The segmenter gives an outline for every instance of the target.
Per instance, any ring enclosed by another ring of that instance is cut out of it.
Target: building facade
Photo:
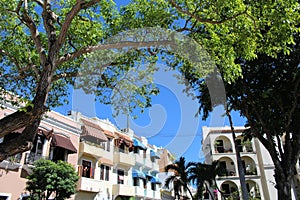
[[[78,170],[80,178],[78,186],[78,191],[75,196],[76,200],[92,199],[96,200],[123,199],[160,199],[160,187],[161,183],[157,176],[159,169],[158,161],[159,157],[155,146],[149,144],[146,138],[136,136],[132,130],[120,131],[112,123],[107,120],[103,120],[96,118],[87,118],[78,113],[73,113],[71,117],[82,124],[82,133],[80,137],[78,166]]]
[[[31,172],[35,161],[41,158],[48,159],[55,161],[60,160],[66,161],[70,163],[75,167],[77,166],[79,141],[81,130],[80,125],[72,119],[55,112],[49,112],[44,116],[33,144],[33,148],[26,152],[15,155],[0,163],[0,199],[9,200],[15,200],[30,195],[25,189],[27,180],[26,178]],[[0,111],[0,119],[16,111],[13,107],[7,106],[7,108]],[[24,129],[20,129],[11,134],[21,134]],[[1,138],[0,142],[4,142],[7,138]]]
[[[77,171],[80,178],[77,185],[77,193],[70,199],[83,200],[137,199],[150,200],[160,199],[160,195],[161,181],[156,177],[159,170],[158,160],[160,157],[157,150],[157,147],[149,144],[146,138],[142,137],[137,137],[132,130],[124,132],[117,129],[112,123],[107,120],[101,120],[97,118],[88,118],[78,113],[72,112],[68,117],[55,112],[50,112],[45,115],[42,121],[32,149],[31,150],[12,157],[0,163],[0,199],[13,200],[30,195],[25,189],[27,180],[26,177],[31,171],[34,166],[34,161],[41,158],[50,159],[54,161],[63,160],[72,164]],[[0,111],[0,118],[1,118],[15,111],[13,107],[9,107]],[[17,130],[15,134],[21,134],[23,130]],[[5,142],[6,138],[1,138],[0,142]]]
[[[258,140],[254,138],[251,140],[245,140],[242,135],[242,132],[246,129],[243,127],[235,127],[236,139],[240,153],[244,169],[247,189],[250,196],[259,199],[268,200],[277,199],[277,191],[275,187],[274,170],[274,165],[268,152]],[[217,185],[224,192],[224,196],[233,198],[234,199],[239,199],[240,185],[237,162],[235,149],[231,129],[230,127],[207,127],[203,126],[203,132],[202,149],[205,156],[205,163],[210,164],[214,161],[218,160],[220,164],[226,170],[221,176],[217,177]],[[218,192],[219,199],[222,199]]]

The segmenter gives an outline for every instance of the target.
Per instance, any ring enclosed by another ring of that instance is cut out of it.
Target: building
[[[71,117],[82,124],[82,133],[80,137],[78,168],[80,178],[78,186],[78,191],[74,198],[79,200],[92,199],[108,199],[150,199],[148,200],[160,199],[160,189],[161,181],[156,177],[159,170],[157,147],[149,144],[146,138],[136,136],[132,130],[121,131],[109,121],[96,118],[87,118],[79,113],[73,112]]]
[[[41,158],[50,159],[54,161],[59,160],[67,161],[76,167],[77,165],[78,155],[79,137],[81,132],[81,128],[79,124],[70,118],[55,112],[50,112],[45,114],[39,127],[38,132],[34,141],[33,148],[29,151],[15,155],[0,163],[0,199],[10,200],[10,199],[14,200],[29,194],[25,190],[27,178],[26,178],[33,168],[33,162]],[[0,110],[0,119],[11,113],[17,111],[12,107],[8,105],[6,109]],[[21,134],[23,129],[19,129],[12,134]],[[0,142],[5,142],[6,137],[1,138]]]
[[[41,123],[32,150],[14,156],[0,163],[0,199],[11,200],[30,195],[25,189],[27,180],[26,176],[31,173],[35,161],[41,158],[50,159],[54,161],[63,160],[72,164],[77,171],[80,178],[77,185],[77,193],[70,198],[78,200],[141,199],[155,200],[160,198],[161,181],[156,177],[159,170],[158,160],[159,156],[156,146],[148,144],[147,138],[136,136],[132,130],[124,131],[119,130],[109,121],[96,118],[87,118],[79,113],[73,112],[68,116],[64,116],[56,112],[48,112],[44,117]],[[16,111],[14,108],[8,105],[6,109],[0,111],[0,119],[11,113]],[[23,129],[21,129],[12,134],[21,134]],[[6,138],[0,138],[0,142],[5,142]]]
[[[244,127],[235,127],[236,139],[240,153],[245,172],[246,185],[249,194],[253,197],[266,200],[277,199],[277,191],[275,188],[274,169],[274,165],[268,152],[258,140],[254,138],[250,141],[243,138],[242,133],[245,129]],[[203,126],[203,134],[202,147],[205,157],[205,163],[210,164],[217,159],[226,170],[222,176],[217,177],[217,184],[220,189],[224,191],[226,197],[233,197],[233,199],[238,199],[238,194],[240,189],[240,185],[236,155],[231,129],[230,127],[209,127]],[[219,199],[222,197],[218,193]]]

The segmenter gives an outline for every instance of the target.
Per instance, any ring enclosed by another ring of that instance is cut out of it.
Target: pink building
[[[46,114],[41,123],[32,148],[31,150],[11,157],[0,163],[0,199],[10,200],[14,200],[24,196],[28,195],[25,190],[27,178],[26,178],[32,169],[34,161],[42,158],[54,160],[64,160],[74,165],[74,168],[78,168],[77,167],[79,140],[81,129],[81,125],[72,119],[55,112],[50,112]],[[0,111],[0,119],[16,111],[13,107],[8,107],[5,109]],[[22,129],[15,131],[21,135]],[[5,137],[0,139],[0,143],[5,141]]]

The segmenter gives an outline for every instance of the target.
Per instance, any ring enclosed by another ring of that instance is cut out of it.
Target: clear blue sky
[[[203,157],[201,149],[202,131],[202,126],[220,126],[229,125],[228,120],[222,116],[223,114],[223,110],[219,108],[215,109],[213,120],[211,116],[207,121],[201,121],[202,116],[194,117],[198,107],[196,100],[193,100],[181,91],[185,87],[178,83],[176,78],[172,76],[178,72],[170,71],[167,72],[160,70],[155,75],[154,81],[160,89],[160,92],[158,96],[154,96],[152,100],[152,107],[146,110],[144,113],[136,112],[134,114],[138,115],[138,119],[130,119],[130,128],[134,130],[136,135],[146,137],[150,144],[167,148],[178,157],[183,155],[187,161],[203,161]],[[108,119],[112,122],[119,128],[126,128],[127,117],[123,115],[116,117],[112,117],[113,105],[104,105],[94,102],[94,97],[91,95],[86,95],[81,91],[76,90],[75,93],[71,88],[70,104],[54,109],[62,114],[66,114],[68,110],[78,111],[87,116],[92,117],[96,116],[101,119]],[[239,117],[239,113],[233,113],[234,125],[239,126],[244,125],[245,120]]]

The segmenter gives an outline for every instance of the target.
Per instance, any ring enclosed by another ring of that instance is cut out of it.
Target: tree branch
[[[203,23],[216,24],[221,24],[227,21],[237,18],[237,17],[245,14],[249,15],[246,12],[246,11],[237,14],[232,16],[225,19],[223,19],[219,21],[215,21],[211,19],[204,19],[199,17],[192,13],[187,10],[184,9],[179,5],[174,1],[176,0],[168,0],[171,4],[174,7],[180,12],[189,16],[193,18],[199,22]]]
[[[25,8],[25,10],[20,19],[29,29],[31,34],[31,36],[37,49],[38,55],[39,53],[40,60],[42,65],[44,65],[46,61],[46,54],[42,44],[39,32],[36,26],[34,21],[33,20],[28,14],[27,10]],[[24,6],[26,7],[26,5]]]
[[[130,48],[135,49],[143,47],[156,47],[161,46],[174,45],[174,41],[170,40],[164,40],[162,41],[158,41],[138,42],[133,42],[129,41],[121,42],[110,44],[105,44],[93,46],[90,46],[84,47],[78,50],[78,51],[71,54],[68,54],[59,58],[56,64],[58,64],[59,65],[64,63],[65,62],[70,61],[74,59],[79,57],[84,54],[93,52],[99,50],[119,49],[124,48]]]
[[[73,21],[74,17],[78,14],[80,10],[88,8],[94,5],[100,1],[101,0],[92,0],[87,2],[82,0],[77,0],[77,3],[73,6],[71,10],[67,15],[63,24],[62,25],[60,33],[57,40],[56,45],[58,49],[62,46],[65,41],[67,33],[72,21]]]

